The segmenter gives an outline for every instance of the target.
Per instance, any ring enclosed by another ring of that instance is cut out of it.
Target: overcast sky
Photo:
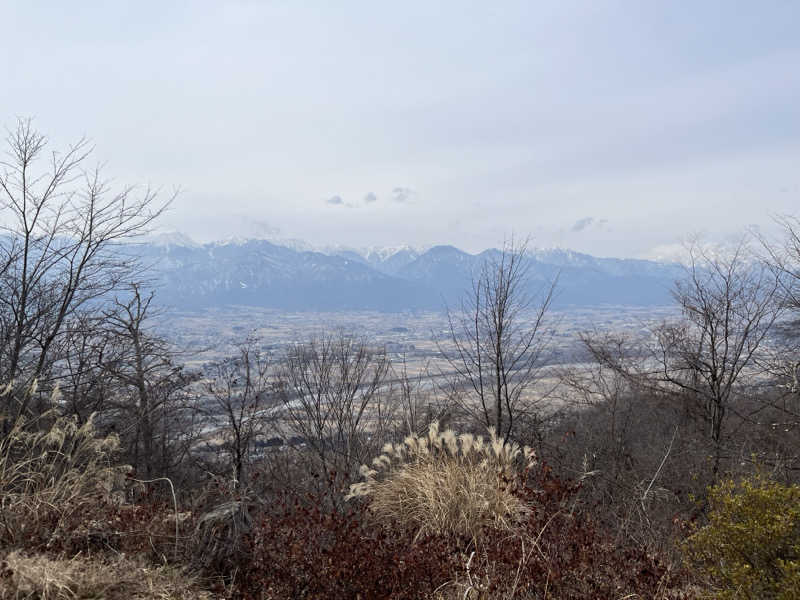
[[[500,244],[505,236],[533,234],[535,246],[559,245],[606,256],[656,256],[686,235],[701,231],[722,238],[752,225],[769,226],[771,214],[800,213],[800,8],[797,0],[686,2],[463,2],[179,2],[0,2],[3,33],[0,39],[0,120],[8,128],[18,116],[31,116],[57,146],[87,134],[108,174],[121,183],[146,183],[183,190],[161,227],[180,230],[199,240],[258,235],[302,238],[316,244],[373,245],[450,243],[473,251]]]

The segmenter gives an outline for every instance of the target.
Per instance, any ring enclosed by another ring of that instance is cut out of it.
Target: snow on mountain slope
[[[201,306],[236,304],[307,310],[367,309],[373,310],[440,309],[445,303],[455,304],[470,288],[483,263],[499,256],[499,250],[491,249],[478,254],[470,254],[452,246],[435,246],[425,251],[406,246],[373,248],[362,250],[340,247],[323,252],[288,247],[262,239],[232,239],[199,245],[184,236],[171,234],[131,248],[154,265],[161,284],[159,295],[172,305]],[[557,278],[556,303],[587,306],[605,304],[655,305],[669,303],[669,288],[682,271],[678,265],[642,260],[600,258],[564,249],[534,249],[526,255],[532,294]]]

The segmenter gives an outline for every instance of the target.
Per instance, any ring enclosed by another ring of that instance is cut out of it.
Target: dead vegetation
[[[16,551],[8,554],[0,565],[0,600],[156,600],[210,600],[214,597],[211,592],[203,589],[200,581],[183,570],[169,565],[154,566],[138,560],[118,557],[109,560],[78,555],[68,559],[53,558],[40,554],[28,556]]]
[[[433,422],[425,436],[409,435],[401,443],[384,445],[382,454],[372,461],[372,468],[364,464],[361,469],[364,481],[351,485],[349,498],[366,497],[370,499],[370,513],[383,522],[402,522],[423,534],[453,534],[476,540],[486,526],[508,530],[523,517],[528,509],[514,492],[524,483],[525,471],[534,465],[534,455],[532,449],[504,441],[491,429],[488,439],[470,434],[458,435],[449,429],[440,432],[438,422]]]
[[[125,497],[121,496],[128,467],[116,463],[116,455],[119,450],[119,439],[114,435],[97,437],[92,416],[80,426],[75,418],[59,416],[52,410],[31,421],[20,418],[10,427],[9,432],[0,442],[0,505],[2,509],[2,541],[11,546],[36,539],[46,547],[54,546],[61,537],[75,535],[75,531],[66,530],[75,521],[93,513],[101,503],[120,504]]]

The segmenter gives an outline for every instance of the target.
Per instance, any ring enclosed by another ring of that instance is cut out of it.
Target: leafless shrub
[[[278,375],[277,392],[286,421],[284,439],[297,441],[289,444],[300,462],[305,463],[305,472],[314,478],[319,493],[332,487],[338,490],[348,484],[357,473],[358,466],[376,454],[380,445],[394,429],[397,404],[389,379],[390,363],[385,353],[370,347],[366,340],[352,337],[342,331],[293,346],[288,350],[283,366]]]
[[[219,426],[207,436],[213,439],[206,440],[205,448],[223,455],[212,464],[208,461],[202,461],[204,469],[232,481],[234,486],[246,486],[250,480],[249,469],[254,461],[255,445],[268,434],[267,425],[276,419],[273,389],[273,365],[271,357],[258,350],[255,339],[248,339],[238,346],[236,355],[213,365],[210,369],[206,390],[208,394],[207,406],[200,410],[209,423],[215,423]]]

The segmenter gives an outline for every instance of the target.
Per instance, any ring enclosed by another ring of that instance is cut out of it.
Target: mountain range
[[[262,239],[240,239],[198,244],[179,233],[154,237],[129,249],[152,266],[161,304],[177,308],[198,309],[231,305],[243,305],[299,311],[372,310],[391,312],[410,310],[435,310],[456,305],[471,288],[472,279],[486,260],[500,255],[495,248],[473,255],[447,244],[419,250],[408,246],[362,249],[339,247],[316,250],[296,240],[286,245]],[[679,264],[630,259],[602,258],[563,249],[536,249],[527,251],[525,258],[528,276],[528,292],[536,294],[548,289],[551,282],[557,279],[554,306],[629,305],[634,306],[663,305],[669,303],[672,284],[683,272]]]

